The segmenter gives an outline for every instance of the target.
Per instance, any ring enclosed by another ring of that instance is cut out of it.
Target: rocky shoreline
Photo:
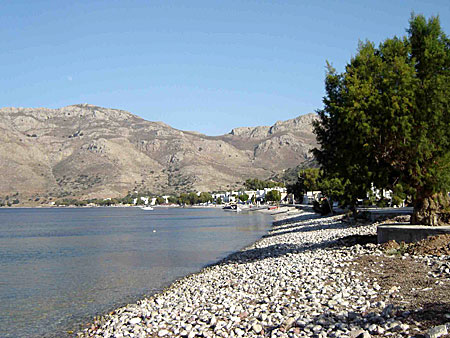
[[[391,261],[378,245],[371,243],[376,232],[376,224],[350,224],[345,222],[342,216],[321,217],[310,212],[305,212],[292,219],[279,220],[270,232],[256,243],[197,273],[177,281],[164,291],[149,298],[121,308],[95,321],[84,330],[76,334],[81,337],[312,337],[445,337],[450,323],[450,310],[449,299],[443,299],[438,315],[429,320],[417,314],[423,312],[423,307],[412,308],[412,300],[402,293],[402,285],[385,284],[383,275],[378,276],[374,272],[383,271],[383,266],[396,266],[396,259],[403,263],[411,261],[415,269],[423,267],[425,282],[444,290],[442,297],[447,297],[450,286],[450,256],[401,256]]]

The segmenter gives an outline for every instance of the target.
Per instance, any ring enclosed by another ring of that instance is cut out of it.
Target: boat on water
[[[145,206],[140,208],[143,210],[150,211],[150,210],[154,210],[153,207],[149,206]]]
[[[222,208],[224,210],[226,210],[238,212],[242,211],[242,209],[236,204],[231,204],[233,205],[229,205]]]

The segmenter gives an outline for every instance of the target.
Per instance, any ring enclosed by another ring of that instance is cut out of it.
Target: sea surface
[[[77,331],[82,323],[87,323],[96,315],[102,314],[156,292],[167,286],[174,280],[199,270],[206,265],[211,264],[260,238],[268,229],[272,221],[271,217],[260,213],[236,213],[210,208],[156,208],[152,211],[131,208],[36,208],[30,209],[0,208],[0,337],[20,337],[65,336],[69,330]]]

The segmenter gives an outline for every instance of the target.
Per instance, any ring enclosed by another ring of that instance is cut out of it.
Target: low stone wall
[[[430,236],[442,234],[450,234],[450,226],[430,226],[414,225],[403,223],[396,223],[392,224],[385,224],[377,226],[377,239],[379,244],[394,240],[399,243],[401,242],[410,243],[419,241],[426,238]]]
[[[409,207],[404,207],[406,208],[359,208],[357,209],[359,212],[366,213],[371,221],[375,221],[381,218],[390,217],[409,215],[412,215],[413,211],[413,208]]]

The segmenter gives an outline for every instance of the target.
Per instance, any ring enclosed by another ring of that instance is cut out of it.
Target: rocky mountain
[[[303,115],[291,120],[277,122],[272,126],[235,128],[228,134],[214,137],[192,132],[178,130],[160,122],[150,122],[123,110],[111,109],[84,104],[79,104],[58,109],[34,108],[0,108],[0,199],[13,195],[22,201],[45,201],[68,197],[86,198],[123,196],[131,190],[172,193],[193,190],[207,191],[222,190],[240,187],[245,179],[253,177],[266,178],[283,169],[294,167],[311,158],[310,150],[316,145],[311,123],[316,118],[315,114]]]

